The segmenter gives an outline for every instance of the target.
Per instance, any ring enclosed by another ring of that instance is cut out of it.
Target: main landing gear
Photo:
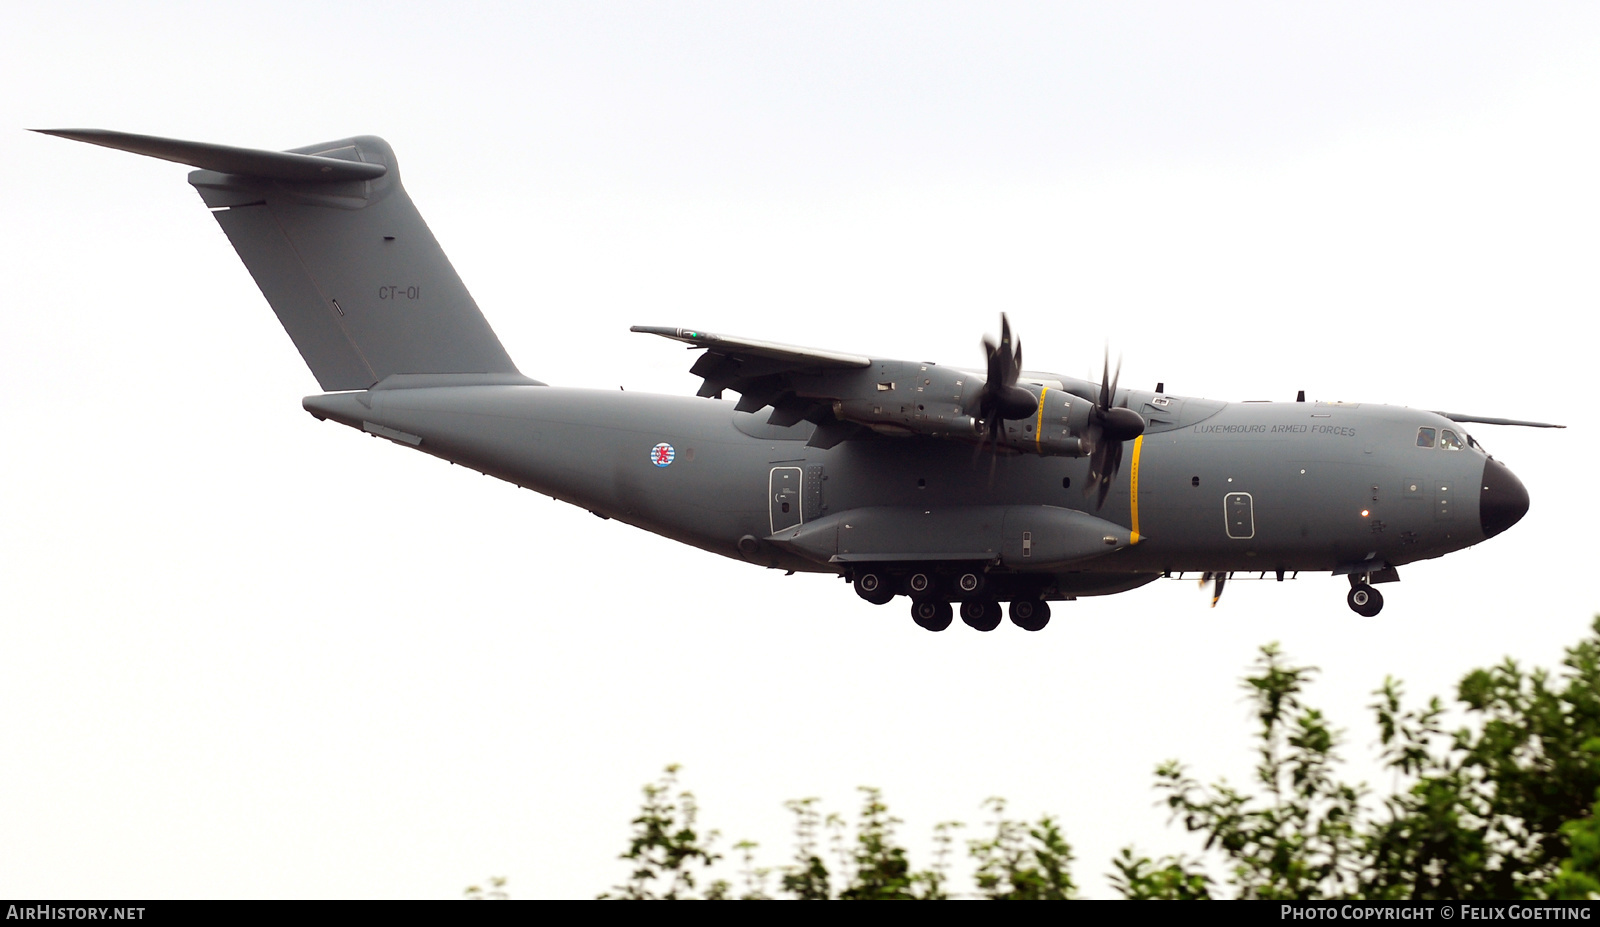
[[[960,607],[960,614],[964,623],[978,631],[987,632],[996,629],[1001,622],[1003,612],[1001,603],[991,599],[964,601]],[[1042,630],[1049,622],[1051,614],[1049,603],[1034,599],[1018,599],[1009,604],[1009,613],[1012,623],[1024,630],[1032,632]],[[931,630],[940,630],[949,623],[933,629],[918,617],[918,604],[913,604],[913,616],[918,624]]]
[[[1042,630],[1050,621],[1051,613],[1049,604],[1042,600],[1028,600],[1022,599],[1010,602],[1010,617],[1013,623],[1024,630],[1032,632]]]
[[[978,631],[989,632],[998,627],[1002,618],[1002,610],[1000,604],[996,601],[979,599],[963,602],[960,607],[960,614],[964,623]]]
[[[887,604],[900,594],[911,598],[911,614],[916,625],[931,631],[941,631],[950,626],[958,609],[963,623],[981,632],[993,631],[1003,622],[1008,610],[1003,603],[1009,602],[1009,615],[1013,624],[1027,631],[1041,631],[1050,621],[1050,607],[1041,597],[1044,593],[1041,577],[1022,577],[1010,575],[989,575],[980,567],[970,565],[932,566],[862,565],[851,578],[854,589],[861,598],[876,605]]]
[[[895,584],[886,574],[875,572],[863,572],[856,575],[854,582],[854,588],[859,596],[872,604],[881,605],[889,603],[896,595]]]
[[[950,626],[953,616],[953,609],[950,603],[932,599],[915,599],[911,607],[912,617],[916,624],[929,631],[941,631]]]

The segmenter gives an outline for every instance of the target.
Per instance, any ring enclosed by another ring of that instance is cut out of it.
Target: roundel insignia
[[[674,448],[669,444],[664,442],[657,444],[651,449],[650,456],[651,463],[657,467],[665,467],[671,464],[676,456]]]

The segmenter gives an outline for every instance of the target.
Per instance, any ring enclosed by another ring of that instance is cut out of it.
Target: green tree
[[[710,849],[718,834],[715,830],[702,837],[697,829],[698,806],[692,792],[677,790],[677,765],[669,765],[657,782],[643,786],[645,800],[639,815],[631,822],[634,829],[628,851],[619,857],[633,863],[633,869],[627,884],[613,888],[619,894],[600,896],[636,900],[687,900],[695,897],[696,869],[707,870],[721,857]],[[707,886],[706,899],[720,899],[728,896],[728,882],[717,880]]]
[[[1205,847],[1228,867],[1227,883],[1240,898],[1498,899],[1587,897],[1600,890],[1600,696],[1600,621],[1598,616],[1589,636],[1568,650],[1558,676],[1539,668],[1526,673],[1514,660],[1465,674],[1456,696],[1466,723],[1447,732],[1444,703],[1434,697],[1423,708],[1405,709],[1401,684],[1391,678],[1374,694],[1383,762],[1405,784],[1372,812],[1363,806],[1364,788],[1345,784],[1335,777],[1337,733],[1302,697],[1316,668],[1290,666],[1274,645],[1263,649],[1254,674],[1245,679],[1258,719],[1257,796],[1220,783],[1203,788],[1175,761],[1157,768],[1157,787],[1186,829],[1206,835]],[[1203,867],[1180,858],[1155,863],[1126,849],[1117,862],[1113,884],[1127,897],[1183,897],[1205,886]]]
[[[969,853],[979,864],[975,877],[979,894],[989,900],[1068,900],[1076,896],[1076,887],[1071,878],[1069,869],[1074,856],[1056,821],[1047,815],[1033,826],[1005,817],[1006,801],[993,796],[983,804],[994,814],[994,835],[988,839],[969,841]]]
[[[1419,708],[1406,708],[1401,683],[1387,678],[1372,703],[1384,764],[1402,786],[1368,808],[1366,787],[1346,784],[1337,775],[1340,734],[1305,697],[1317,668],[1292,665],[1275,645],[1264,647],[1243,683],[1257,720],[1254,791],[1219,782],[1205,787],[1175,760],[1158,766],[1156,786],[1177,821],[1205,838],[1205,856],[1152,859],[1126,847],[1112,863],[1111,885],[1125,897],[1136,899],[1205,899],[1218,894],[1214,870],[1234,897],[1265,899],[1600,899],[1600,620],[1597,615],[1590,635],[1568,650],[1561,671],[1524,670],[1512,660],[1465,674],[1455,700],[1465,722],[1449,731],[1445,704],[1435,697]],[[914,872],[880,790],[866,787],[853,838],[839,815],[823,816],[814,797],[786,804],[796,816],[796,853],[780,879],[780,891],[794,899],[936,899],[948,897],[948,860],[955,821],[936,827],[934,867]],[[635,867],[621,898],[688,898],[719,857],[710,850],[716,832],[700,837],[692,793],[677,791],[674,766],[648,787],[628,854]],[[978,895],[992,899],[1072,898],[1076,890],[1070,871],[1073,854],[1056,820],[1047,814],[1034,826],[1007,818],[1003,799],[989,799],[993,836],[968,842]],[[767,870],[755,865],[754,843],[740,843],[746,899],[766,898]],[[730,898],[728,882],[716,880],[703,892],[706,898]],[[831,873],[819,845],[825,828],[837,863]],[[471,897],[503,896],[503,880],[490,881],[494,891],[468,890]]]
[[[1364,864],[1359,828],[1361,789],[1341,782],[1333,775],[1338,735],[1319,711],[1304,704],[1302,694],[1317,668],[1289,666],[1276,644],[1261,648],[1254,674],[1243,680],[1258,719],[1256,781],[1264,792],[1260,797],[1231,787],[1224,781],[1204,788],[1174,760],[1157,769],[1157,787],[1175,816],[1190,831],[1206,834],[1206,849],[1226,856],[1231,882],[1242,898],[1296,900],[1345,897],[1356,891]]]
[[[786,868],[781,879],[781,889],[797,900],[829,900],[831,896],[828,870],[817,851],[817,833],[822,821],[817,806],[819,799],[813,797],[787,802],[785,806],[796,815],[796,848],[794,864]]]
[[[1136,857],[1131,848],[1124,847],[1112,864],[1116,871],[1109,875],[1110,883],[1124,898],[1132,900],[1211,900],[1212,880],[1197,861],[1191,861],[1184,857],[1164,857],[1158,862],[1146,857]]]
[[[915,874],[911,871],[905,848],[896,842],[894,830],[902,822],[889,814],[879,789],[871,787],[861,787],[864,794],[863,806],[858,820],[855,851],[852,858],[853,871],[849,883],[839,893],[840,900],[916,900],[926,893],[928,880],[924,874]]]
[[[1514,660],[1468,673],[1459,684],[1457,696],[1468,722],[1447,736],[1441,720],[1443,709],[1436,698],[1421,710],[1403,710],[1399,683],[1386,681],[1375,706],[1388,766],[1415,779],[1411,786],[1386,800],[1389,817],[1375,826],[1371,844],[1369,892],[1374,897],[1488,899],[1567,897],[1600,879],[1600,866],[1594,850],[1596,798],[1600,791],[1600,620],[1597,616],[1591,635],[1567,651],[1559,677],[1539,668],[1526,673]]]

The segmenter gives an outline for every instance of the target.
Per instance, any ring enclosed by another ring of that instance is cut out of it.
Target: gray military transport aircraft
[[[1022,353],[1004,316],[982,371],[806,348],[679,328],[634,327],[702,349],[690,371],[704,380],[697,398],[546,386],[519,373],[401,185],[394,151],[381,139],[365,135],[279,153],[97,130],[46,130],[47,134],[190,165],[189,180],[218,221],[325,392],[302,400],[306,411],[704,550],[769,568],[837,574],[876,605],[906,594],[915,623],[934,632],[949,627],[957,602],[964,622],[984,632],[999,625],[1004,601],[1016,626],[1039,631],[1050,619],[1050,601],[1123,592],[1160,578],[1194,574],[1213,584],[1212,605],[1235,572],[1265,578],[1320,570],[1349,576],[1348,606],[1367,617],[1383,607],[1377,584],[1398,580],[1398,566],[1460,550],[1506,530],[1523,516],[1530,500],[1521,482],[1464,431],[1462,422],[1561,427],[1357,402],[1234,403],[1122,388],[1107,368],[1099,383],[1022,369]],[[737,404],[714,401],[730,390],[741,395]]]

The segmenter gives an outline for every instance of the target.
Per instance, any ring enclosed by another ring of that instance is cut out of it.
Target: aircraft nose
[[[1505,466],[1497,461],[1489,460],[1485,464],[1481,482],[1480,503],[1480,523],[1485,537],[1491,537],[1505,531],[1523,517],[1529,507],[1529,496],[1522,482]]]

